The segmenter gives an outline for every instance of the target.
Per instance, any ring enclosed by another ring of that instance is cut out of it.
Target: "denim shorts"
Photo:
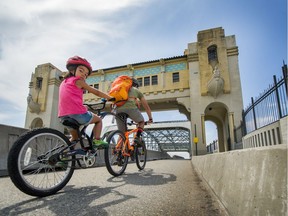
[[[83,126],[89,125],[93,118],[93,114],[89,111],[85,112],[87,113],[81,114],[74,114],[60,117],[61,120],[63,117],[67,117],[67,116],[76,120],[80,125],[85,125]]]

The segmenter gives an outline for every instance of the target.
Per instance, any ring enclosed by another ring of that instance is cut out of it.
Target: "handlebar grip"
[[[154,122],[145,121],[144,125],[152,124]]]
[[[116,101],[116,99],[114,98],[112,98],[107,101]]]

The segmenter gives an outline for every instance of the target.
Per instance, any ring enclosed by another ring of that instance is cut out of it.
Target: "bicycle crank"
[[[87,154],[83,156],[83,157],[82,159],[86,167],[87,169],[87,167],[91,167],[95,164],[96,160],[95,154],[93,154],[89,152],[87,152]]]

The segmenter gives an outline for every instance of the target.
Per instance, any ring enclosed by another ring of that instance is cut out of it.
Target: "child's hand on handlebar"
[[[117,100],[113,97],[112,96],[109,100],[108,98],[108,101],[113,101]]]
[[[110,101],[114,101],[117,100],[113,97],[108,98],[110,99],[105,98],[101,98],[101,101],[104,102]]]

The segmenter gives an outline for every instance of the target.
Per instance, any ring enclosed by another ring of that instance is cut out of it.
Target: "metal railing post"
[[[279,119],[282,118],[282,113],[281,108],[279,95],[278,88],[277,80],[275,74],[273,77],[275,89],[277,104],[278,111],[279,115]]]
[[[284,79],[286,91],[286,94],[288,94],[287,85],[287,63],[286,65],[283,61],[282,71]]]
[[[251,97],[251,101],[252,105],[251,103],[252,109],[254,122],[255,130],[257,130],[257,126],[256,117],[255,108],[254,101],[253,97]]]

